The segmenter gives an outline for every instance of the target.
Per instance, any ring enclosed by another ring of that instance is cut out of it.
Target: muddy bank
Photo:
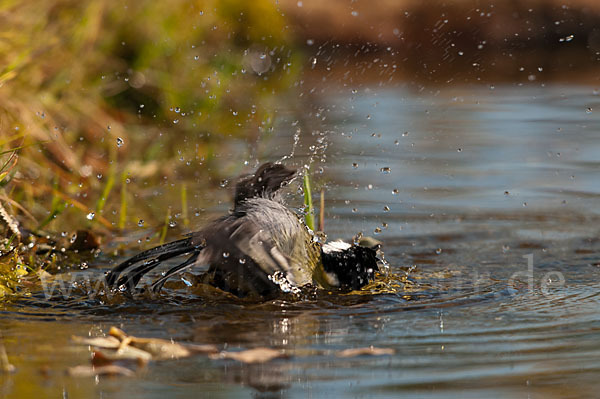
[[[294,23],[296,31],[304,38],[318,42],[332,41],[357,44],[361,42],[399,47],[442,46],[454,43],[453,47],[478,44],[501,45],[520,43],[525,46],[544,44],[557,47],[566,43],[579,46],[588,46],[595,51],[600,51],[600,3],[592,0],[573,0],[565,2],[556,0],[534,0],[499,2],[470,0],[462,1],[442,1],[438,0],[426,2],[410,0],[399,1],[381,0],[374,3],[363,1],[334,0],[325,2],[317,0],[281,0],[281,8]]]
[[[505,79],[527,82],[543,80],[566,71],[581,73],[597,66],[600,59],[600,2],[589,0],[575,0],[566,2],[533,0],[505,2],[479,1],[434,1],[430,2],[381,0],[374,4],[363,1],[336,0],[324,2],[316,0],[282,0],[281,8],[294,25],[290,26],[300,42],[313,49],[318,48],[317,55],[325,58],[355,53],[361,56],[377,53],[380,58],[392,60],[389,65],[408,72],[413,76],[417,75],[438,81],[488,79],[499,76]]]

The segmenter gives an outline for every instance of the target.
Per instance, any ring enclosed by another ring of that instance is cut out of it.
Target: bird
[[[267,162],[259,166],[255,173],[241,176],[235,186],[232,210],[200,230],[189,234],[178,240],[143,251],[119,264],[106,274],[106,283],[112,289],[132,293],[144,275],[171,258],[185,256],[183,261],[165,272],[151,284],[150,289],[155,292],[159,292],[167,280],[179,273],[198,266],[208,266],[208,270],[202,277],[202,281],[241,298],[256,296],[263,298],[275,297],[283,292],[299,293],[304,287],[315,287],[323,289],[358,290],[373,280],[380,263],[377,253],[380,243],[367,246],[339,241],[323,243],[321,238],[305,225],[301,217],[286,207],[280,190],[296,176],[297,171],[278,163]]]

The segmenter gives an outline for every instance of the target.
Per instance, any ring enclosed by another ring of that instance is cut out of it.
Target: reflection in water
[[[140,397],[187,396],[200,392],[217,397],[246,397],[249,392],[274,392],[293,397],[341,395],[376,397],[584,397],[594,396],[600,356],[597,337],[600,304],[598,223],[600,186],[598,164],[600,118],[586,108],[600,108],[598,97],[588,87],[464,87],[429,93],[409,91],[401,87],[363,88],[355,94],[346,86],[336,93],[333,86],[319,98],[319,117],[301,123],[304,130],[293,162],[303,162],[313,151],[322,153],[316,159],[327,194],[327,230],[331,238],[347,238],[361,230],[382,240],[391,271],[358,294],[314,293],[301,302],[285,299],[254,304],[219,295],[200,296],[182,283],[171,283],[161,297],[91,299],[76,289],[73,297],[46,299],[42,292],[4,306],[3,334],[9,357],[21,372],[4,377],[4,394],[55,396],[67,391],[70,397]],[[62,373],[65,368],[88,361],[86,348],[72,348],[70,335],[99,335],[115,323],[132,335],[171,338],[186,342],[213,343],[228,351],[263,346],[281,349],[291,357],[260,365],[245,365],[225,360],[215,361],[202,357],[152,364],[131,379],[73,380]],[[394,356],[336,358],[335,351],[370,345],[395,349]],[[289,152],[292,137],[281,135],[269,142],[273,159]],[[291,110],[281,110],[278,131],[285,132],[297,121]],[[98,260],[97,267],[88,269],[99,276],[109,267],[107,260]],[[23,375],[42,375],[33,384]]]

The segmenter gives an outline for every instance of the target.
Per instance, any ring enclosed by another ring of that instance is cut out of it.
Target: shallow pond
[[[552,84],[455,86],[423,89],[401,85],[346,85],[341,81],[324,86],[319,81],[312,99],[304,99],[306,120],[297,121],[299,110],[280,108],[275,126],[276,135],[260,144],[266,159],[277,159],[290,153],[296,128],[300,128],[299,143],[289,163],[298,166],[316,153],[314,169],[323,168],[315,181],[326,186],[326,230],[330,237],[348,238],[360,231],[382,240],[391,275],[382,279],[381,285],[358,295],[321,294],[304,302],[271,301],[260,304],[200,297],[185,288],[166,290],[160,298],[106,303],[80,295],[47,299],[43,291],[3,306],[0,322],[7,353],[18,372],[2,376],[2,397],[52,397],[151,398],[200,396],[221,397],[273,396],[294,397],[312,396],[456,398],[507,397],[595,397],[600,366],[600,256],[600,139],[600,97],[594,87]],[[71,344],[71,335],[96,336],[104,333],[114,324],[137,336],[171,338],[178,341],[216,344],[220,349],[235,350],[263,346],[283,349],[291,357],[257,365],[199,357],[148,364],[133,377],[76,378],[65,375],[66,368],[89,363],[89,349]],[[342,358],[335,355],[339,350],[371,346],[395,349],[395,355]],[[103,255],[92,263],[87,276],[98,277],[119,260]],[[228,205],[222,204],[209,211],[224,212]]]

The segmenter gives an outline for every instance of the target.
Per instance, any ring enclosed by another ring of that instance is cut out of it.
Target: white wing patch
[[[340,252],[348,249],[351,248],[351,244],[345,242],[341,240],[337,240],[335,241],[329,242],[323,245],[322,249],[324,253]]]

